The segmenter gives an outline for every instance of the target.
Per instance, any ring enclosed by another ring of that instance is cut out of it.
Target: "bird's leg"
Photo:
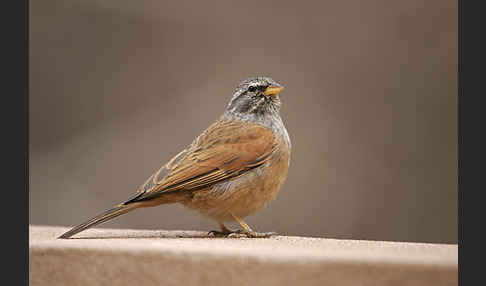
[[[229,237],[236,236],[238,236],[238,234],[242,234],[248,237],[253,238],[267,238],[273,235],[274,235],[278,234],[274,232],[269,232],[261,233],[254,231],[250,228],[248,224],[245,223],[242,219],[235,215],[231,213],[232,217],[240,224],[243,229],[242,231],[236,231],[229,235]]]
[[[221,230],[222,231],[219,231],[213,230],[208,233],[208,235],[221,236],[228,236],[230,234],[235,233],[235,231],[233,231],[227,228],[226,227],[221,221],[218,221],[219,226]]]

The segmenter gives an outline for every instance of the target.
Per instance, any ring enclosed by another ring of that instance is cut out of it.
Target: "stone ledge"
[[[266,239],[228,238],[209,238],[205,232],[189,231],[168,231],[91,229],[79,234],[72,239],[60,240],[55,238],[69,229],[65,227],[30,226],[29,252],[30,256],[30,285],[203,285],[400,285],[458,285],[458,245],[350,240],[281,236]]]

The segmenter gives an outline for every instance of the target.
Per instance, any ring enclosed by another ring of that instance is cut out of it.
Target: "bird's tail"
[[[68,238],[74,235],[87,229],[100,224],[133,210],[138,207],[137,204],[120,204],[90,219],[85,222],[78,225],[74,227],[70,230],[58,237],[63,239]]]

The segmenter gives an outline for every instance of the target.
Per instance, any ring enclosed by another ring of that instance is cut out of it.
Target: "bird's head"
[[[284,87],[270,78],[266,77],[254,77],[243,81],[240,83],[234,92],[233,96],[227,107],[226,112],[233,115],[251,115],[260,116],[268,114],[278,114],[280,108],[281,102],[278,94],[284,89]]]

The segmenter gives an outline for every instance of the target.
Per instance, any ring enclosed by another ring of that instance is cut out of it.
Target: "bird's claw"
[[[243,230],[242,234],[249,238],[268,238],[272,236],[277,235],[277,233],[275,232],[258,232],[254,231],[244,232]]]
[[[220,231],[212,230],[208,232],[209,237],[210,236],[221,237],[226,237],[234,232],[230,231]]]
[[[237,230],[235,231],[217,231],[213,230],[207,233],[210,235],[217,237],[239,238],[245,237],[250,238],[268,238],[278,234],[275,232],[263,232],[263,233],[252,231]]]

